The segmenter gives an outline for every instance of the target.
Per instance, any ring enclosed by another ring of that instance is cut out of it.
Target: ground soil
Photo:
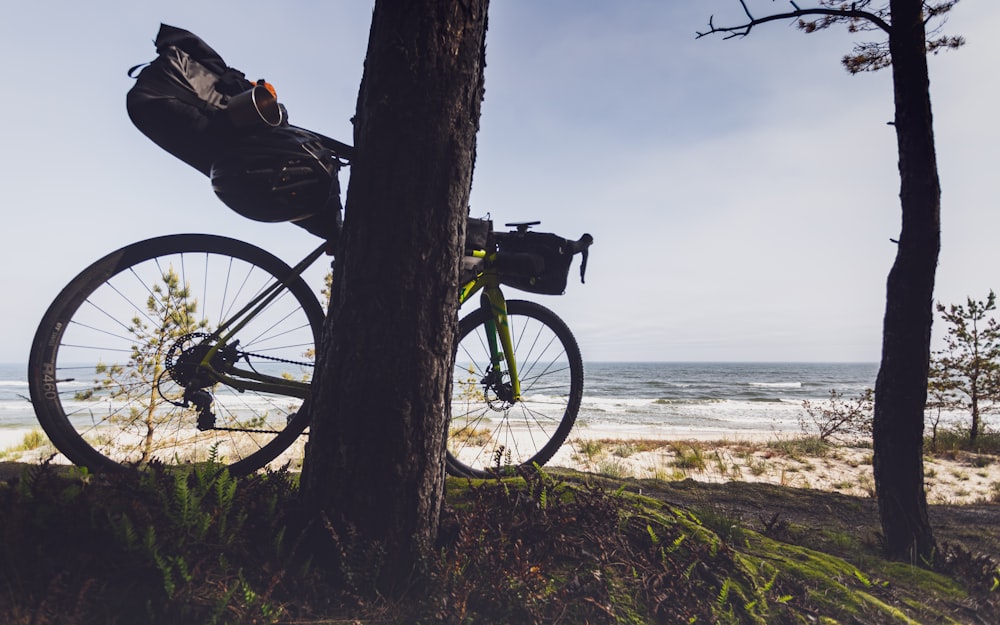
[[[825,533],[848,535],[877,548],[881,531],[876,499],[870,497],[852,496],[830,491],[739,481],[712,483],[690,479],[670,481],[631,479],[608,479],[609,486],[625,483],[628,490],[682,507],[731,519],[747,529],[772,534],[783,529],[794,528],[799,532],[822,529]],[[1000,559],[1000,502],[955,505],[929,505],[928,514],[938,544],[959,544],[972,553],[989,555]],[[588,474],[567,471],[560,473],[570,479],[596,479]]]

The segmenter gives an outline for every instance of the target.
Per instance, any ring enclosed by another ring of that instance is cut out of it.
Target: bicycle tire
[[[454,475],[480,478],[545,465],[565,441],[576,420],[583,393],[583,362],[578,345],[570,329],[554,312],[534,302],[510,299],[507,303],[508,318],[521,386],[521,400],[514,402],[503,401],[486,381],[489,371],[489,350],[486,337],[489,314],[480,308],[460,320],[459,339],[453,374],[452,411],[447,437],[447,470]]]
[[[287,280],[293,271],[276,256],[245,242],[215,235],[179,234],[140,241],[109,254],[82,271],[61,291],[42,318],[30,350],[28,372],[30,396],[40,424],[56,448],[72,463],[97,471],[116,471],[156,461],[170,464],[211,460],[226,465],[233,475],[248,474],[271,462],[298,439],[309,423],[308,400],[248,391],[244,394],[221,384],[208,385],[217,429],[198,430],[195,409],[176,405],[183,387],[163,372],[191,341],[182,337],[211,331],[220,319],[232,314],[273,280]],[[276,299],[238,331],[239,346],[249,354],[240,364],[274,375],[307,378],[310,351],[318,344],[324,317],[323,309],[301,276],[295,276]]]

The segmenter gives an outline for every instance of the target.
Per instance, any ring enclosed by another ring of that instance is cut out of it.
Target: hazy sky
[[[719,25],[742,19],[738,0],[545,0],[493,0],[487,42],[486,90],[472,198],[473,215],[491,214],[497,223],[539,219],[544,231],[595,237],[585,286],[572,277],[565,297],[528,296],[554,308],[574,330],[587,360],[878,360],[885,285],[900,225],[890,72],[850,77],[838,63],[858,37],[841,28],[807,36],[788,24],[772,23],[739,40],[694,39],[712,14]],[[233,213],[214,197],[207,179],[154,145],[131,125],[124,108],[128,67],[154,58],[153,39],[161,22],[192,30],[217,49],[230,65],[274,83],[293,123],[349,142],[370,22],[372,1],[246,0],[147,2],[19,2],[5,9],[0,34],[4,64],[2,96],[4,220],[0,242],[0,280],[5,290],[0,362],[24,362],[38,320],[53,297],[80,269],[108,251],[139,239],[175,232],[211,232],[243,238],[293,261],[316,241],[293,225],[253,223]],[[943,239],[935,298],[950,304],[1000,288],[996,175],[1000,142],[997,117],[1000,4],[989,0],[967,0],[955,7],[946,31],[967,37],[966,48],[930,58],[936,139],[943,192]],[[753,0],[761,14],[783,4]]]

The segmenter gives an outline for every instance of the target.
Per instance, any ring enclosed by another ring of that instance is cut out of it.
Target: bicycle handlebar
[[[500,273],[508,273],[514,275],[535,275],[541,273],[545,268],[545,258],[537,252],[526,251],[504,252],[498,253],[495,259],[496,267]],[[581,254],[580,276],[581,283],[585,283],[585,276],[590,247],[594,241],[594,237],[586,232],[576,241],[565,239],[558,249],[558,254],[571,256]],[[507,237],[511,237],[516,240],[527,228],[539,222],[527,222],[506,225],[517,227],[517,231],[508,233],[502,232],[495,232],[494,237],[501,240]]]
[[[581,260],[580,271],[581,283],[585,283],[585,275],[589,252],[589,248],[594,242],[593,236],[588,233],[584,233],[578,241],[567,241],[564,249],[568,247],[571,254],[581,253]]]

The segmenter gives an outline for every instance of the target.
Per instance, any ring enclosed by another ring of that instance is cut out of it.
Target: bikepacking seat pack
[[[195,34],[162,23],[155,41],[157,56],[153,61],[133,67],[127,73],[136,80],[126,97],[127,112],[134,125],[158,146],[210,178],[216,195],[234,211],[253,220],[269,222],[290,221],[330,241],[339,235],[341,220],[340,189],[336,173],[352,154],[352,147],[316,133],[289,124],[285,107],[278,102],[274,88],[263,80],[251,82],[244,73],[228,66],[219,54]]]

